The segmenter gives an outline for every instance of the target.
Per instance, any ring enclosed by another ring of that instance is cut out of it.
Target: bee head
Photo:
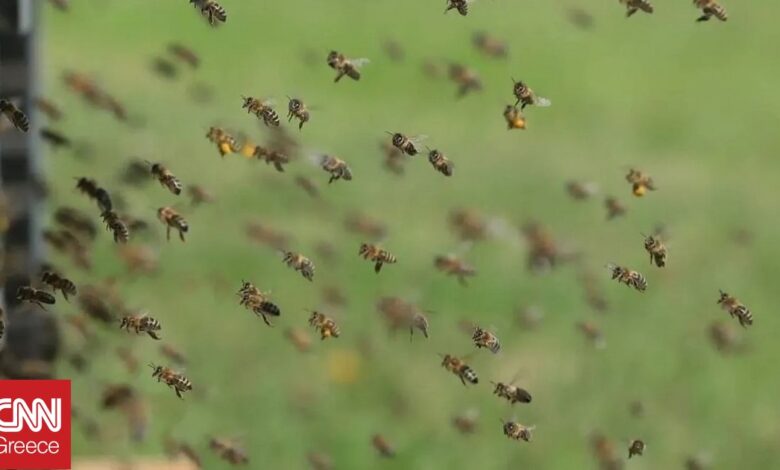
[[[292,111],[296,112],[301,109],[302,105],[302,101],[296,98],[291,98],[289,101],[289,110]]]
[[[402,145],[405,139],[403,135],[400,133],[395,133],[393,134],[392,135],[392,141],[394,145],[398,146]]]

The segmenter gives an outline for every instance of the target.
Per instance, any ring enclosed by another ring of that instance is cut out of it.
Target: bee
[[[16,300],[21,301],[25,301],[36,304],[43,309],[46,310],[43,304],[53,305],[56,301],[55,297],[47,292],[33,288],[29,286],[21,286],[17,288],[16,296]]]
[[[310,281],[313,281],[315,270],[314,262],[300,254],[289,251],[283,252],[283,262],[287,264],[290,267],[301,273],[304,278]]]
[[[699,453],[698,455],[690,456],[685,460],[685,470],[706,470],[711,468],[712,462],[712,457],[705,453]]]
[[[129,240],[130,232],[128,227],[123,220],[122,221],[115,212],[109,210],[100,214],[107,227],[107,229],[112,231],[114,240],[117,243],[127,243]]]
[[[638,400],[632,400],[629,405],[629,411],[632,417],[641,418],[645,413],[645,407],[642,401]]]
[[[309,452],[307,455],[307,459],[311,466],[312,470],[332,470],[334,467],[332,460],[328,455],[318,452]]]
[[[137,357],[133,353],[132,349],[125,347],[117,347],[116,352],[117,356],[124,365],[129,373],[134,374],[138,371],[139,363]]]
[[[320,158],[320,167],[331,175],[328,182],[329,184],[337,180],[342,179],[346,181],[351,181],[353,177],[351,170],[345,161],[333,156],[327,155],[322,155]]]
[[[178,71],[174,63],[164,58],[160,57],[156,57],[152,63],[152,70],[159,75],[164,78],[171,79],[176,78]]]
[[[602,349],[606,347],[606,342],[604,338],[603,334],[601,330],[598,326],[591,322],[579,322],[577,325],[578,328],[582,333],[597,349]]]
[[[89,317],[107,324],[114,323],[114,316],[111,309],[105,299],[106,296],[104,291],[94,286],[87,285],[81,287],[78,298],[79,306]]]
[[[248,309],[252,310],[256,315],[261,316],[264,322],[269,326],[273,326],[268,319],[268,316],[272,316],[277,317],[281,315],[281,311],[279,307],[269,300],[269,293],[260,291],[250,282],[244,280],[242,286],[238,293],[241,298],[240,305],[244,306]]]
[[[445,10],[445,14],[446,13],[453,9],[457,11],[461,16],[466,16],[468,13],[469,5],[475,0],[447,0],[447,5]]]
[[[101,212],[111,211],[113,207],[112,201],[107,191],[98,185],[94,179],[83,177],[77,178],[76,188],[91,199],[95,200]]]
[[[550,100],[536,95],[533,90],[526,85],[523,81],[516,81],[512,78],[513,84],[513,93],[517,100],[514,106],[521,105],[521,111],[528,105],[532,105],[540,107],[548,107],[552,104]]]
[[[527,241],[529,246],[528,259],[527,263],[529,268],[534,271],[542,271],[556,266],[564,257],[556,241],[546,227],[536,222],[529,222],[522,227],[522,232]]]
[[[361,256],[365,259],[375,263],[374,269],[376,273],[379,273],[384,264],[393,264],[397,262],[397,258],[386,250],[382,249],[376,245],[366,243],[362,243],[360,247],[359,254]]]
[[[49,0],[50,5],[51,4],[59,10],[62,11],[67,11],[69,8],[69,0]]]
[[[620,266],[610,263],[605,266],[611,271],[611,278],[630,287],[632,287],[638,291],[643,292],[647,289],[647,280],[642,274],[625,267]]]
[[[714,0],[694,0],[693,3],[695,7],[702,10],[703,14],[695,21],[700,22],[708,21],[713,16],[722,21],[727,21],[728,17],[727,13],[724,7],[723,7]]]
[[[25,113],[11,101],[4,99],[0,99],[0,110],[13,125],[17,129],[23,132],[29,132],[29,120]]]
[[[409,316],[408,320],[410,333],[410,341],[412,340],[415,329],[419,329],[426,339],[429,338],[429,323],[427,318],[416,306],[410,305]]]
[[[179,365],[184,365],[188,362],[186,356],[180,351],[171,345],[166,343],[165,344],[161,344],[159,349],[161,354],[175,363]]]
[[[426,136],[418,136],[410,138],[401,133],[397,133],[385,132],[391,136],[391,142],[394,147],[398,149],[406,155],[413,156],[418,154],[418,147],[419,143],[425,140]]]
[[[573,199],[581,201],[589,198],[598,192],[598,188],[595,184],[576,181],[569,181],[566,185],[566,189],[568,193]]]
[[[165,187],[172,193],[176,195],[180,194],[182,190],[182,184],[179,179],[174,176],[166,167],[159,163],[155,163],[150,166],[151,175],[159,181],[161,185]]]
[[[611,220],[617,217],[625,215],[626,211],[626,208],[620,201],[613,197],[607,197],[605,200],[605,206],[607,210],[607,220]]]
[[[338,72],[333,82],[338,82],[345,75],[356,81],[360,80],[361,76],[359,69],[370,61],[364,58],[358,59],[348,59],[342,54],[336,51],[331,51],[327,57],[327,65]]]
[[[470,409],[453,417],[452,423],[455,428],[463,434],[471,434],[476,431],[479,412],[474,409]]]
[[[189,226],[185,219],[171,207],[160,207],[157,212],[158,219],[164,224],[166,225],[166,236],[167,240],[170,240],[170,235],[171,227],[178,231],[180,239],[184,242],[186,237],[183,235],[189,231]]]
[[[648,190],[653,191],[656,189],[652,178],[641,171],[631,168],[625,178],[628,182],[632,184],[632,192],[637,197],[643,197]]]
[[[209,441],[209,448],[213,451],[222,459],[233,465],[243,465],[248,464],[249,459],[244,450],[239,447],[235,442],[226,439],[211,437]]]
[[[602,470],[622,470],[623,466],[622,460],[618,456],[614,442],[610,440],[603,434],[596,432],[591,437],[591,443],[593,451],[599,463]]]
[[[387,40],[383,42],[383,47],[384,51],[390,59],[396,62],[402,62],[405,56],[405,52],[402,45],[398,42],[394,40]]]
[[[594,21],[593,16],[589,12],[584,9],[577,7],[572,7],[567,10],[567,17],[570,22],[575,26],[583,30],[587,30],[592,28]]]
[[[735,297],[728,294],[722,290],[720,291],[720,296],[717,302],[720,305],[728,312],[732,318],[736,316],[741,326],[746,327],[753,324],[753,317],[751,311]]]
[[[224,130],[220,128],[211,126],[206,136],[212,143],[216,144],[221,157],[237,151],[237,144],[235,138]]]
[[[186,63],[193,68],[197,68],[200,62],[200,60],[196,53],[191,49],[181,44],[177,43],[172,43],[168,45],[168,49],[170,53],[180,60]]]
[[[101,403],[103,408],[107,410],[118,410],[124,414],[134,441],[140,441],[144,438],[148,429],[149,419],[147,409],[138,392],[132,386],[125,384],[117,384],[115,385],[109,385],[104,388],[101,395]]]
[[[380,147],[384,156],[384,167],[391,172],[397,175],[401,175],[405,172],[403,166],[404,160],[404,153],[392,144],[385,141],[380,142]]]
[[[303,101],[297,98],[289,98],[288,107],[288,123],[295,117],[299,122],[299,130],[301,130],[305,123],[310,120],[310,113]]]
[[[526,130],[526,118],[522,114],[521,110],[515,105],[508,104],[505,108],[503,114],[504,118],[506,121],[508,130],[519,129]]]
[[[50,286],[51,286],[54,291],[60,290],[62,293],[66,301],[68,300],[68,295],[77,295],[77,289],[74,283],[70,280],[61,276],[54,272],[47,271],[42,274],[41,282]]]
[[[508,47],[507,43],[496,38],[483,31],[478,31],[472,37],[472,43],[478,50],[487,56],[494,58],[506,58],[508,54]]]
[[[207,17],[210,24],[212,25],[216,25],[217,21],[225,23],[227,19],[227,12],[221,5],[214,0],[190,0],[190,4],[194,4],[195,8],[199,8],[202,15]]]
[[[159,340],[161,339],[156,332],[161,330],[161,323],[147,314],[140,314],[138,315],[130,315],[126,316],[121,319],[120,328],[129,331],[133,331],[137,334],[146,333],[155,340]]]
[[[635,439],[631,441],[628,451],[628,457],[629,459],[636,455],[642,456],[646,446],[643,440]]]
[[[458,88],[456,96],[460,98],[465,96],[472,91],[480,91],[482,88],[482,82],[477,72],[463,65],[455,63],[450,63],[449,68],[448,75],[450,79],[458,85]]]
[[[512,421],[508,421],[503,423],[503,432],[508,438],[516,440],[522,440],[528,442],[532,439],[532,433],[536,426],[527,427],[519,423]]]
[[[301,175],[297,175],[295,179],[296,185],[302,189],[311,197],[316,199],[320,196],[319,190],[316,184],[309,178]]]
[[[278,231],[267,225],[257,222],[252,222],[246,225],[247,236],[251,239],[257,242],[271,247],[275,249],[284,251],[290,242],[290,235],[284,232]]]
[[[63,206],[58,208],[54,214],[54,220],[61,225],[74,232],[81,234],[90,239],[94,239],[97,233],[97,228],[90,218],[82,212],[72,207]]]
[[[285,337],[294,345],[297,350],[301,352],[306,352],[310,350],[311,344],[311,338],[305,330],[298,328],[288,328],[285,332]]]
[[[61,133],[45,126],[40,129],[40,135],[42,139],[51,145],[54,150],[61,148],[66,148],[71,146],[71,141],[68,137]]]
[[[456,276],[459,282],[463,285],[467,285],[467,277],[476,276],[476,270],[465,262],[454,255],[443,255],[434,257],[434,265],[438,270],[443,272],[448,275]]]
[[[272,164],[277,171],[284,172],[284,167],[282,166],[291,162],[288,156],[280,151],[264,147],[258,145],[254,147],[252,155],[257,158],[266,162],[266,164]]]
[[[318,311],[312,311],[309,320],[309,325],[313,327],[321,333],[321,341],[329,337],[338,338],[340,334],[340,330],[335,321],[330,317]]]
[[[443,153],[438,150],[434,149],[433,150],[429,149],[429,161],[432,165],[435,170],[441,173],[446,176],[452,176],[454,168],[454,165]]]
[[[187,192],[191,199],[191,205],[196,206],[205,203],[211,203],[215,201],[214,196],[207,190],[203,187],[198,185],[188,185]]]
[[[487,238],[488,234],[488,223],[484,216],[475,210],[471,209],[454,209],[449,216],[449,222],[451,227],[459,238],[464,241],[478,241]]]
[[[627,10],[626,17],[630,17],[638,11],[641,10],[649,14],[653,13],[653,7],[648,0],[620,0],[620,3],[626,6]]]
[[[508,400],[513,405],[516,403],[531,403],[532,397],[528,391],[512,384],[505,384],[501,382],[491,382],[495,387],[493,394],[499,397]]]
[[[528,306],[518,309],[516,312],[516,317],[518,322],[523,329],[531,330],[537,327],[544,317],[543,311],[537,307],[533,306]]]
[[[644,236],[644,248],[649,253],[651,265],[653,262],[658,267],[663,267],[666,265],[667,249],[658,236],[654,236]]]
[[[169,457],[174,458],[182,455],[194,465],[194,468],[198,469],[203,468],[201,458],[191,445],[187,444],[186,442],[180,441],[167,437],[164,443],[165,450]]]
[[[497,336],[493,333],[480,327],[476,327],[472,336],[472,340],[477,348],[486,348],[496,355],[501,349],[500,341]]]
[[[742,342],[739,333],[730,326],[718,321],[711,323],[709,330],[709,336],[716,349],[722,353],[737,352],[742,349]]]
[[[158,382],[162,381],[166,383],[166,385],[174,390],[178,398],[183,398],[181,393],[192,390],[192,384],[190,380],[186,378],[183,374],[179,373],[168,367],[153,365],[155,364],[148,364],[153,370],[152,378],[157,378]]]
[[[375,219],[365,214],[359,213],[351,213],[345,218],[344,225],[348,231],[373,239],[381,239],[387,234],[387,227],[383,224],[381,220]]]
[[[280,125],[280,118],[277,112],[272,107],[272,100],[261,100],[251,97],[242,96],[243,101],[242,109],[247,109],[247,112],[255,114],[258,118],[262,119],[265,125],[277,127]]]
[[[478,378],[476,372],[461,359],[449,354],[443,355],[442,366],[457,376],[465,386],[468,382],[472,384],[478,384]]]
[[[390,458],[394,457],[396,453],[394,449],[384,436],[378,434],[374,434],[371,440],[372,446],[378,451],[381,456],[386,458]]]
[[[37,108],[47,116],[50,120],[56,121],[62,118],[62,113],[59,107],[52,102],[46,99],[40,97],[35,100],[35,104]]]

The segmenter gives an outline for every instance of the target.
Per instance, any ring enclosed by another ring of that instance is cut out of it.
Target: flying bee
[[[387,440],[385,437],[379,434],[372,435],[371,441],[372,445],[379,453],[383,457],[387,458],[391,458],[395,456],[395,450]]]
[[[467,285],[467,277],[475,276],[477,272],[474,268],[456,256],[451,254],[449,255],[436,256],[434,259],[434,266],[445,274],[455,276],[462,285]]]
[[[176,195],[180,194],[182,190],[182,184],[178,178],[174,176],[172,172],[159,163],[150,164],[150,169],[152,176],[159,180],[161,185],[165,187],[172,193]]]
[[[144,314],[126,316],[121,319],[120,328],[129,331],[133,331],[137,334],[146,333],[155,340],[159,340],[161,339],[156,332],[161,330],[161,325],[159,321],[144,313]]]
[[[29,121],[26,115],[17,105],[10,101],[5,99],[0,99],[0,110],[13,125],[17,129],[23,132],[28,132],[29,128]]]
[[[372,239],[382,239],[387,233],[387,226],[380,220],[359,212],[354,212],[347,215],[344,221],[344,226],[346,230]]]
[[[61,225],[72,231],[82,235],[89,239],[94,239],[97,233],[97,228],[90,218],[84,213],[72,207],[62,206],[57,209],[54,214],[54,220]]]
[[[626,211],[626,208],[620,201],[613,197],[607,197],[605,200],[605,206],[607,210],[607,220],[611,220],[614,218],[625,215]]]
[[[280,251],[286,251],[287,247],[290,243],[291,236],[287,233],[275,229],[268,225],[258,222],[250,222],[246,227],[246,235],[252,240]]]
[[[183,398],[181,393],[192,390],[192,383],[183,374],[179,373],[168,367],[161,366],[157,366],[153,364],[148,364],[153,370],[152,378],[157,378],[158,383],[159,381],[165,382],[167,386],[174,389],[174,390],[178,398]]]
[[[653,262],[658,267],[663,267],[666,265],[667,249],[659,237],[650,235],[651,236],[645,236],[644,245],[645,250],[649,253],[651,265]]]
[[[174,63],[165,58],[160,57],[156,57],[152,62],[151,66],[153,71],[160,76],[167,79],[172,79],[176,78],[178,74],[178,70]]]
[[[52,101],[40,97],[35,100],[35,104],[37,108],[47,116],[50,120],[56,121],[62,118],[62,113],[59,107],[55,105]]]
[[[452,176],[454,167],[454,165],[443,153],[438,150],[434,149],[433,150],[429,149],[429,161],[432,165],[435,170],[441,173],[446,176]]]
[[[600,465],[601,470],[622,470],[623,466],[623,463],[617,453],[615,443],[606,436],[600,432],[596,432],[591,435],[591,444],[593,452]]]
[[[526,85],[523,81],[516,81],[512,78],[513,84],[513,93],[517,100],[514,106],[521,105],[521,111],[528,105],[532,105],[540,107],[548,107],[552,104],[549,99],[541,97],[535,94],[533,90]]]
[[[191,204],[194,206],[199,205],[205,203],[211,203],[215,201],[215,197],[207,190],[203,187],[199,185],[187,185],[187,192],[191,199]]]
[[[237,144],[235,138],[221,128],[212,126],[209,130],[206,136],[212,143],[216,144],[221,157],[237,151]]]
[[[729,325],[716,321],[711,324],[708,330],[710,339],[718,351],[722,353],[738,352],[743,349],[741,337],[737,331]]]
[[[427,318],[415,305],[410,305],[411,308],[409,312],[409,316],[408,320],[410,333],[410,340],[411,342],[415,329],[419,330],[423,334],[425,338],[429,338],[429,323]]]
[[[227,12],[221,5],[214,0],[190,0],[190,4],[194,4],[195,7],[200,9],[201,14],[206,17],[211,25],[216,25],[217,21],[225,23],[227,19]]]
[[[289,251],[283,252],[283,262],[295,270],[300,272],[304,278],[310,281],[313,281],[315,271],[315,267],[312,261],[301,254]]]
[[[166,225],[166,236],[167,240],[170,240],[170,235],[171,227],[178,231],[181,241],[185,242],[185,236],[183,235],[189,231],[189,226],[185,219],[176,211],[170,207],[160,207],[157,212],[158,219],[164,224]]]
[[[308,333],[304,330],[299,328],[288,328],[285,332],[285,336],[294,346],[299,352],[307,352],[311,347],[311,338]]]
[[[498,39],[483,31],[478,31],[472,37],[472,43],[478,50],[487,56],[494,58],[506,58],[508,54],[508,47],[507,43]]]
[[[258,118],[262,119],[265,125],[277,127],[280,125],[280,118],[277,112],[273,109],[271,100],[262,100],[251,97],[242,96],[243,101],[242,109],[247,109],[247,112],[255,114]]]
[[[270,322],[267,317],[272,316],[277,317],[281,315],[281,311],[279,307],[269,300],[269,293],[261,291],[250,282],[244,280],[242,286],[238,293],[241,298],[240,305],[244,306],[248,309],[252,311],[257,315],[262,317],[263,321],[269,326],[273,326]]]
[[[329,337],[338,338],[340,334],[340,330],[334,319],[321,312],[316,311],[312,311],[309,320],[309,325],[313,327],[321,333],[321,341]]]
[[[456,95],[459,98],[466,96],[469,92],[480,91],[482,88],[482,82],[477,72],[461,64],[455,63],[450,63],[448,71],[448,76],[458,87]]]
[[[602,349],[606,347],[606,342],[604,338],[603,333],[599,327],[593,323],[585,321],[577,323],[577,327],[581,332],[593,345],[595,348]]]
[[[489,231],[488,222],[484,216],[479,212],[473,209],[463,208],[453,210],[450,214],[448,220],[452,229],[461,240],[466,241],[478,241],[487,238]]]
[[[511,383],[509,384],[505,384],[501,382],[491,382],[495,387],[494,392],[493,393],[499,397],[508,400],[513,405],[516,403],[531,403],[532,397],[528,391]]]
[[[351,170],[345,161],[333,156],[327,155],[322,155],[320,158],[320,167],[331,175],[328,182],[329,184],[337,180],[342,179],[346,181],[351,181],[353,177]]]
[[[112,210],[113,204],[109,194],[106,190],[99,186],[95,180],[85,177],[81,177],[77,179],[76,188],[91,199],[95,200],[101,212],[104,212]]]
[[[69,7],[69,0],[49,0],[50,5],[51,4],[59,10],[65,12],[63,11],[68,11]]]
[[[536,426],[527,427],[519,423],[512,421],[503,422],[503,431],[506,436],[511,439],[518,440],[522,440],[526,442],[530,441],[532,437],[532,433]]]
[[[461,359],[449,354],[443,355],[442,366],[457,376],[465,386],[468,382],[474,384],[478,384],[478,378],[476,372]]]
[[[177,43],[172,43],[168,45],[168,49],[170,53],[180,60],[186,63],[193,68],[197,68],[199,64],[200,60],[196,53],[191,49],[181,44]]]
[[[637,197],[643,197],[648,190],[653,191],[656,189],[652,178],[641,171],[631,168],[625,178],[628,182],[632,184],[632,192]]]
[[[401,133],[397,133],[385,132],[391,136],[391,144],[405,154],[411,156],[417,155],[418,151],[417,147],[422,141],[426,139],[426,136],[422,136],[408,137]]]
[[[638,291],[643,292],[647,289],[647,280],[641,273],[632,270],[626,267],[620,266],[610,263],[605,266],[611,271],[611,278],[630,287],[632,287]]]
[[[107,227],[107,229],[112,231],[114,240],[117,243],[127,243],[129,240],[130,232],[128,227],[122,219],[114,212],[109,210],[100,214]]]
[[[376,273],[380,273],[383,264],[393,264],[397,262],[397,258],[392,254],[376,245],[366,243],[362,243],[360,247],[359,254],[361,256],[365,259],[375,263],[374,269]]]
[[[21,286],[17,288],[16,296],[16,300],[29,302],[37,305],[44,310],[46,310],[43,304],[53,305],[56,301],[55,297],[50,293],[27,286]]]
[[[646,446],[643,440],[635,439],[631,441],[628,451],[628,458],[630,459],[635,455],[642,456]]]
[[[295,184],[299,187],[311,197],[315,199],[319,198],[320,194],[318,186],[314,182],[313,180],[309,178],[302,175],[297,175],[295,178]]]
[[[299,121],[299,130],[301,130],[304,124],[310,120],[310,113],[303,101],[297,98],[289,98],[288,109],[288,122],[295,118]]]
[[[508,130],[519,129],[526,130],[526,119],[523,115],[520,109],[515,105],[508,104],[510,105],[506,105],[505,109],[503,113],[504,118],[507,123]]]
[[[469,9],[469,5],[476,0],[447,0],[447,5],[445,10],[445,14],[446,13],[453,9],[457,11],[461,16],[467,16]]]
[[[384,156],[384,167],[391,172],[397,175],[401,175],[405,172],[403,166],[404,160],[404,153],[392,144],[385,141],[380,141],[380,147]]]
[[[476,327],[472,336],[472,340],[477,348],[486,348],[496,355],[501,349],[500,341],[497,336],[493,333],[480,327]]]
[[[115,351],[119,359],[123,364],[129,373],[134,374],[138,371],[139,363],[138,359],[133,353],[132,349],[128,347],[118,347]]]
[[[72,143],[70,139],[66,136],[60,132],[47,127],[42,127],[40,130],[40,135],[42,139],[52,146],[53,149],[56,150],[60,148],[65,148],[70,147]]]
[[[753,321],[753,317],[751,311],[735,297],[728,294],[721,290],[720,292],[720,296],[717,302],[720,305],[729,313],[732,318],[736,317],[738,320],[741,326],[746,327],[752,325]]]
[[[290,161],[288,156],[280,151],[268,148],[259,145],[254,147],[253,153],[252,155],[257,158],[266,162],[266,164],[272,164],[277,171],[284,172],[284,165],[289,163]]]
[[[625,5],[627,9],[626,17],[630,17],[638,11],[641,10],[649,14],[653,13],[653,7],[648,0],[619,0],[621,4]]]
[[[599,191],[597,187],[594,183],[583,182],[577,181],[570,181],[566,183],[566,189],[569,195],[574,199],[580,201],[588,199]]]
[[[171,345],[166,343],[161,344],[159,350],[162,355],[169,359],[173,362],[179,365],[184,365],[188,362],[186,356],[180,351]]]
[[[200,457],[193,447],[185,442],[177,440],[167,437],[164,442],[164,446],[167,454],[170,458],[175,458],[179,456],[183,456],[188,460],[198,469],[203,468],[201,459]]]
[[[337,71],[337,74],[333,82],[338,82],[345,75],[356,81],[360,80],[361,76],[359,69],[370,61],[364,58],[358,59],[348,59],[342,54],[336,51],[331,51],[327,57],[327,64],[333,69]]]
[[[308,452],[307,455],[307,459],[313,470],[333,470],[334,466],[331,457],[326,454],[319,452]]]
[[[694,0],[693,3],[695,7],[702,10],[703,14],[695,21],[700,22],[708,21],[713,16],[722,21],[727,21],[728,17],[726,10],[715,0]]]
[[[47,271],[42,274],[41,280],[43,284],[49,285],[53,291],[61,290],[62,294],[66,301],[68,300],[68,295],[77,295],[77,289],[74,283],[70,280],[55,273],[56,272]]]
[[[249,459],[245,451],[234,441],[221,438],[210,437],[209,442],[209,448],[213,451],[222,459],[233,465],[243,465],[248,464]]]
[[[470,409],[453,417],[452,423],[455,428],[463,434],[471,434],[475,432],[477,427],[477,423],[479,416],[479,412],[475,409]]]

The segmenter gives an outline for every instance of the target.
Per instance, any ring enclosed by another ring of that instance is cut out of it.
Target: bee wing
[[[409,138],[410,141],[415,144],[419,144],[426,140],[429,137],[426,135],[418,135]]]
[[[318,152],[312,152],[307,155],[306,160],[314,166],[321,167],[325,161],[327,161],[330,157],[324,153]]]
[[[540,107],[548,107],[552,105],[552,102],[548,99],[543,97],[535,96],[534,99],[534,105]]]
[[[355,59],[350,59],[349,61],[352,65],[352,66],[356,68],[360,68],[364,66],[369,63],[370,63],[370,60],[366,58],[359,58]]]

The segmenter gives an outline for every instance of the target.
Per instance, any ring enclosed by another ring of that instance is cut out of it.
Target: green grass
[[[144,444],[127,445],[117,416],[99,415],[112,438],[97,444],[74,432],[74,454],[160,454],[162,437],[169,433],[202,447],[207,468],[227,468],[204,449],[207,433],[242,436],[256,468],[303,468],[307,450],[328,451],[339,468],[596,468],[587,437],[597,428],[616,441],[622,454],[631,438],[641,437],[649,444],[645,456],[631,461],[631,468],[680,468],[685,457],[704,450],[713,456],[716,468],[770,468],[778,464],[777,347],[771,334],[780,326],[772,311],[780,227],[776,221],[777,132],[780,98],[773,81],[780,69],[770,45],[778,42],[777,5],[728,3],[728,23],[697,24],[691,2],[657,2],[656,13],[625,19],[617,1],[592,7],[595,28],[585,32],[569,24],[564,13],[574,2],[480,0],[468,17],[442,15],[443,1],[223,1],[230,19],[222,28],[209,29],[186,2],[114,1],[75,2],[69,15],[45,7],[43,53],[46,94],[67,109],[66,121],[56,127],[95,146],[91,160],[64,153],[49,153],[47,173],[53,185],[51,205],[69,204],[94,212],[92,204],[72,190],[73,176],[92,176],[127,198],[131,212],[155,222],[151,243],[160,250],[161,271],[150,277],[127,277],[107,234],[98,240],[94,272],[68,271],[81,284],[119,275],[121,291],[130,305],[150,310],[163,324],[163,338],[185,350],[191,361],[187,373],[199,393],[180,401],[145,372],[129,377],[111,352],[117,343],[131,344],[143,363],[161,360],[151,339],[103,332],[105,354],[96,355],[89,374],[77,375],[63,363],[61,374],[74,377],[74,403],[97,416],[98,384],[129,380],[149,398],[153,422]],[[599,275],[611,307],[607,315],[596,314],[584,303],[576,266],[565,266],[541,277],[525,271],[525,248],[519,235],[478,244],[466,256],[480,272],[467,289],[433,270],[432,256],[459,248],[445,221],[451,208],[470,206],[516,225],[533,218],[547,224],[559,239],[583,251],[583,263]],[[264,139],[255,121],[240,108],[240,95],[275,96],[281,109],[286,95],[296,94],[319,108],[299,136],[306,152],[331,151],[349,162],[356,179],[327,186],[325,173],[300,159],[286,173],[237,157],[221,160],[203,135],[215,123]],[[180,201],[152,182],[142,189],[120,187],[114,178],[132,155],[167,164],[185,183],[201,184],[215,192],[219,202],[193,210],[180,203],[192,229],[186,244],[165,241],[153,210]],[[409,162],[403,179],[384,172],[377,144],[387,130],[429,135],[428,144],[445,151],[457,166],[450,180],[434,172],[422,157]],[[342,338],[315,344],[311,354],[299,354],[282,336],[286,326],[306,327],[306,309],[321,306],[320,286],[341,285],[350,298],[347,309],[331,312],[341,320]],[[754,310],[756,324],[745,333],[749,354],[723,358],[709,344],[706,329],[714,319],[729,319],[715,304],[719,288],[736,294]],[[456,324],[463,319],[496,327],[505,349],[499,357],[480,352],[471,360],[482,381],[466,389],[440,366],[437,353],[467,354],[473,347]],[[65,89],[59,77],[67,68],[92,74],[146,124],[135,130],[89,108]],[[407,296],[433,312],[431,339],[388,338],[373,303],[382,295]],[[356,255],[361,238],[343,231],[343,216],[357,209],[381,218],[391,230],[384,243],[400,260],[377,276]],[[257,218],[294,235],[292,248],[313,257],[318,268],[312,285],[282,264],[277,254],[244,238],[244,223]],[[485,90],[456,102],[452,83],[423,76],[420,63],[426,58],[460,61],[480,72]],[[507,133],[500,112],[510,100],[510,77],[522,78],[555,105],[528,110],[529,130]],[[175,39],[200,52],[203,68],[170,82],[153,75],[148,63]],[[285,313],[273,330],[237,305],[234,293],[243,277],[272,292]],[[335,84],[323,58],[331,48],[371,60],[361,81]],[[669,266],[662,271],[648,265],[640,234],[663,222],[671,232]],[[641,295],[611,282],[601,266],[609,260],[633,266],[649,276],[649,290]],[[511,409],[491,394],[489,380],[508,380],[517,373],[535,402]],[[509,60],[482,58],[470,45],[471,33],[483,29],[510,40]],[[344,351],[360,355],[359,381],[346,385],[329,381],[327,362]],[[630,165],[653,174],[660,190],[634,200],[622,176]],[[513,417],[538,427],[532,444],[512,442],[502,435],[499,419]],[[452,415],[472,406],[481,410],[479,433],[463,438],[449,425]],[[585,204],[570,200],[562,187],[570,179],[596,181],[603,193]],[[524,331],[515,325],[514,309],[527,304],[540,305],[546,314],[537,331]],[[609,347],[594,351],[574,327],[584,319],[602,326]],[[606,223],[601,203],[602,194],[615,194],[630,206],[625,218]],[[397,459],[380,462],[368,441],[380,431],[397,447]],[[196,81],[215,86],[214,103],[194,105],[185,89]],[[318,181],[324,200],[314,202],[292,184],[297,173]],[[404,64],[393,63],[382,54],[383,39],[398,40],[408,52]],[[320,240],[334,243],[339,257],[331,264],[316,258],[314,247]],[[751,246],[736,246],[730,234],[741,227],[756,233]],[[631,418],[627,404],[641,398],[647,415]],[[301,59],[306,49],[316,52],[316,64]]]

